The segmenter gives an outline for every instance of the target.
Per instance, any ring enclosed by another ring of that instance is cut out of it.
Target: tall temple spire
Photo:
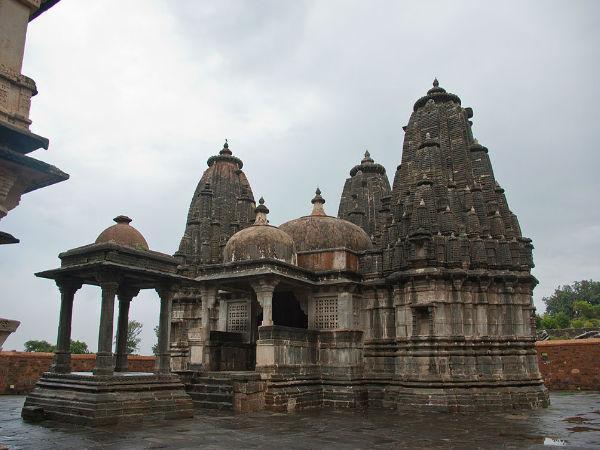
[[[426,229],[430,232],[441,237],[436,238],[436,246],[459,245],[447,240],[452,236],[461,236],[461,248],[467,248],[469,239],[485,238],[495,240],[485,243],[488,255],[500,255],[487,261],[490,265],[519,267],[530,260],[530,250],[524,240],[517,241],[520,251],[507,252],[505,241],[515,236],[520,237],[518,222],[508,207],[504,191],[495,180],[488,150],[473,137],[471,130],[473,111],[469,108],[463,108],[458,97],[442,88],[436,78],[432,88],[427,91],[427,95],[416,102],[408,124],[405,128],[405,138],[401,164],[397,173],[392,196],[398,206],[392,209],[393,218],[386,230],[389,248],[386,252],[408,255],[413,251],[407,238]],[[410,265],[410,261],[404,256],[400,257],[390,254],[385,260],[389,264],[384,270],[393,271]],[[431,245],[429,259],[439,262],[441,250],[435,255]],[[405,226],[407,217],[411,217],[409,228]],[[445,255],[456,255],[453,249]],[[461,258],[468,264],[469,258]]]
[[[175,255],[180,261],[184,270],[193,274],[194,270],[204,265],[222,262],[222,248],[230,237],[237,231],[250,225],[255,222],[255,207],[251,187],[242,169],[243,165],[242,160],[232,155],[227,138],[218,154],[210,157],[207,162],[208,167],[203,174],[198,184],[190,205],[185,231],[181,240],[179,249]]]

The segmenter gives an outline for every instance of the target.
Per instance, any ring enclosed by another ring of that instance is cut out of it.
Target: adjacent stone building
[[[33,133],[29,130],[31,123],[29,117],[31,98],[37,94],[35,81],[21,73],[23,60],[28,23],[55,4],[59,0],[0,0],[0,220],[19,204],[22,195],[33,191],[68,179],[68,175],[55,167],[26,155],[39,148],[48,149],[49,143],[48,139]],[[6,232],[0,231],[0,245],[20,242],[17,238]]]
[[[226,407],[228,395],[216,395],[210,380],[236,379],[234,409],[244,410],[239,401],[279,411],[318,406],[356,407],[373,406],[401,409],[423,408],[450,411],[465,411],[539,407],[547,405],[548,398],[539,373],[534,346],[535,327],[532,292],[537,282],[530,272],[533,265],[531,240],[522,236],[517,217],[510,211],[504,192],[494,177],[487,148],[478,143],[472,132],[472,109],[462,107],[459,97],[444,90],[435,79],[433,87],[415,103],[405,134],[402,160],[395,173],[391,189],[385,168],[375,162],[368,152],[346,179],[337,217],[326,215],[324,198],[317,188],[310,214],[275,227],[268,223],[264,199],[256,206],[241,160],[233,155],[227,142],[217,156],[212,156],[193,196],[177,258],[179,275],[191,280],[174,295],[171,323],[172,367],[187,380],[188,391],[199,407]]]

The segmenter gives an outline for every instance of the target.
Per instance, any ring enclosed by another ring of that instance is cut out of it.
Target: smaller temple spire
[[[315,197],[310,201],[313,205],[313,210],[311,215],[325,216],[326,214],[323,207],[325,200],[321,195],[321,192],[318,186],[315,192]]]
[[[269,213],[269,209],[266,207],[264,198],[262,196],[259,200],[259,204],[255,209],[256,216],[255,220],[254,225],[264,225],[268,224],[267,215]]]

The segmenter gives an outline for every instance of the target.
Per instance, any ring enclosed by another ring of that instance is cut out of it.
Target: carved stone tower
[[[207,160],[208,167],[202,175],[192,198],[187,218],[186,227],[178,250],[174,255],[180,263],[180,274],[190,277],[195,277],[199,269],[208,265],[222,263],[224,247],[231,236],[255,222],[255,203],[250,185],[242,169],[243,165],[242,161],[233,155],[226,140],[222,150]],[[178,370],[187,368],[191,364],[201,364],[201,350],[206,331],[211,325],[205,321],[217,322],[219,311],[213,308],[208,312],[202,313],[202,293],[200,289],[188,287],[180,290],[174,297],[172,317],[172,343],[173,367]],[[204,316],[205,323],[201,323]]]
[[[395,312],[395,377],[399,386],[397,404],[427,405],[432,402],[444,409],[468,409],[481,403],[497,401],[539,405],[547,402],[547,395],[539,374],[534,346],[535,325],[532,291],[538,281],[529,273],[533,265],[531,240],[522,237],[517,218],[509,209],[503,190],[495,180],[487,150],[474,139],[471,128],[472,109],[462,107],[459,97],[445,91],[435,79],[432,89],[415,103],[406,131],[402,159],[395,178],[391,206],[392,221],[387,229],[387,246],[383,251],[383,273],[392,290],[392,300]],[[370,362],[376,367],[378,358]]]
[[[363,228],[376,246],[381,246],[382,236],[386,226],[389,213],[390,187],[385,168],[381,165],[374,162],[367,150],[361,163],[350,170],[350,178],[346,179],[338,211],[338,217],[350,221]]]

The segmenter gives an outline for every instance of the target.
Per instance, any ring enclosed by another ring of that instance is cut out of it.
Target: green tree
[[[27,352],[45,352],[50,353],[55,351],[55,346],[44,340],[30,340],[24,343],[26,353]]]
[[[541,329],[546,329],[548,330],[560,328],[559,327],[555,316],[547,314],[544,314],[541,318]]]
[[[571,320],[567,314],[562,311],[555,315],[554,316],[558,328],[568,328]]]
[[[86,354],[90,353],[88,346],[85,342],[77,340],[71,340],[70,345],[70,352],[73,354]]]
[[[574,317],[580,319],[595,319],[600,318],[600,305],[593,305],[586,301],[578,300],[573,305]]]
[[[56,346],[44,340],[30,340],[25,343],[25,352],[55,352]],[[88,346],[85,342],[77,340],[71,340],[70,345],[70,352],[73,354],[83,354],[90,353],[88,347]]]
[[[134,354],[139,350],[139,346],[141,342],[141,338],[140,336],[143,326],[143,324],[135,320],[129,320],[128,325],[127,342],[126,346],[128,354]]]
[[[582,300],[594,306],[600,305],[600,282],[591,280],[583,280],[581,281],[576,281],[570,285],[563,286],[559,286],[551,296],[542,298],[546,306],[546,314],[554,315],[563,312],[570,318],[574,318],[574,312],[573,307],[575,302]]]

